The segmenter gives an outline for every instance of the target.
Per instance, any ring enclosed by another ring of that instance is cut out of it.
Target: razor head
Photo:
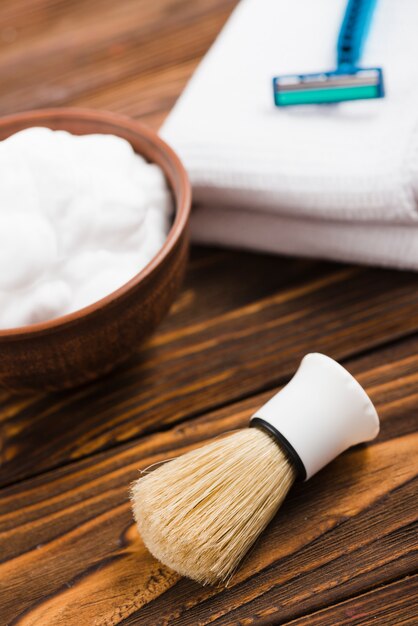
[[[274,104],[279,107],[308,104],[326,104],[354,100],[374,99],[384,97],[383,73],[380,68],[361,69],[351,68],[347,71],[339,70],[314,74],[292,75],[281,76],[273,78]]]

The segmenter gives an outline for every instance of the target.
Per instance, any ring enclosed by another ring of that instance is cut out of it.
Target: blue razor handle
[[[338,68],[345,66],[355,67],[361,56],[363,49],[369,30],[377,0],[349,0],[346,9],[340,30],[337,43],[337,64]]]
[[[344,15],[337,42],[337,68],[332,71],[306,74],[279,76],[273,78],[274,103],[277,107],[305,104],[328,104],[351,100],[373,99],[385,97],[382,68],[359,68],[357,64],[361,56],[363,48],[370,26],[377,0],[349,0]]]

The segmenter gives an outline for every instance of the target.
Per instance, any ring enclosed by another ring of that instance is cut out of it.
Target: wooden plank
[[[79,623],[156,625],[160,623],[185,625],[262,623],[262,619],[290,620],[408,575],[416,565],[416,495],[418,464],[415,418],[418,408],[417,340],[400,343],[347,364],[368,387],[382,417],[382,434],[373,445],[351,450],[306,484],[297,484],[279,513],[227,589],[203,588],[172,573],[149,556],[134,529],[127,499],[128,485],[138,474],[138,469],[179,453],[207,438],[245,424],[252,412],[268,393],[246,400],[111,451],[97,455],[0,491],[0,590],[3,620],[18,624],[49,624],[71,626]]]
[[[288,622],[285,626],[367,626],[389,624],[397,626],[410,624],[412,626],[418,624],[418,576],[415,575],[379,588],[313,614]],[[268,618],[258,624],[269,624]]]
[[[95,108],[110,110],[136,118],[140,118],[141,121],[158,129],[166,115],[174,104],[200,60],[197,56],[196,58],[168,67],[164,67],[152,73],[144,73],[118,82],[117,89],[112,85],[96,91],[84,93],[77,97],[71,98],[71,106],[75,106]]]
[[[260,255],[215,253],[214,258],[204,257],[192,264],[188,280],[171,316],[147,345],[142,347],[131,364],[110,377],[76,391],[54,396],[46,395],[16,399],[4,394],[0,406],[3,440],[1,484],[6,484],[112,446],[144,433],[151,432],[278,384],[292,373],[305,352],[318,350],[341,360],[418,330],[418,301],[417,276],[413,274],[294,261]]]
[[[71,1],[37,0],[33,7],[28,1],[16,3],[9,0],[1,3],[0,12],[1,31],[0,36],[0,71],[2,78],[2,96],[0,100],[0,115],[30,108],[68,104],[86,94],[91,94],[109,87],[116,94],[118,83],[145,75],[153,81],[157,101],[167,101],[165,94],[173,88],[163,79],[167,69],[186,64],[203,56],[235,5],[237,0],[202,0],[198,2],[163,0],[151,3],[146,0],[126,0],[122,3],[107,0]],[[139,83],[136,97],[141,100]]]

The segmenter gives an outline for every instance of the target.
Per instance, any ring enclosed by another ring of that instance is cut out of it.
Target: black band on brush
[[[305,481],[307,474],[304,465],[300,457],[294,448],[286,438],[273,426],[268,422],[263,419],[258,417],[253,417],[250,423],[250,427],[258,427],[266,431],[273,436],[273,437],[285,450],[298,473],[298,479]]]

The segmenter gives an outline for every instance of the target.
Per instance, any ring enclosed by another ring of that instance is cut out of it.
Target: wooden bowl
[[[12,390],[58,390],[78,385],[107,373],[137,350],[141,341],[148,336],[168,311],[183,277],[187,260],[188,244],[188,224],[191,200],[191,189],[185,169],[176,155],[154,132],[135,121],[112,113],[80,109],[65,108],[26,112],[0,119],[0,141],[22,129],[33,126],[41,126],[69,131],[74,134],[104,133],[117,135],[129,141],[136,152],[162,168],[172,191],[175,209],[173,224],[163,247],[147,266],[125,285],[90,306],[50,321],[0,332],[0,385]]]

